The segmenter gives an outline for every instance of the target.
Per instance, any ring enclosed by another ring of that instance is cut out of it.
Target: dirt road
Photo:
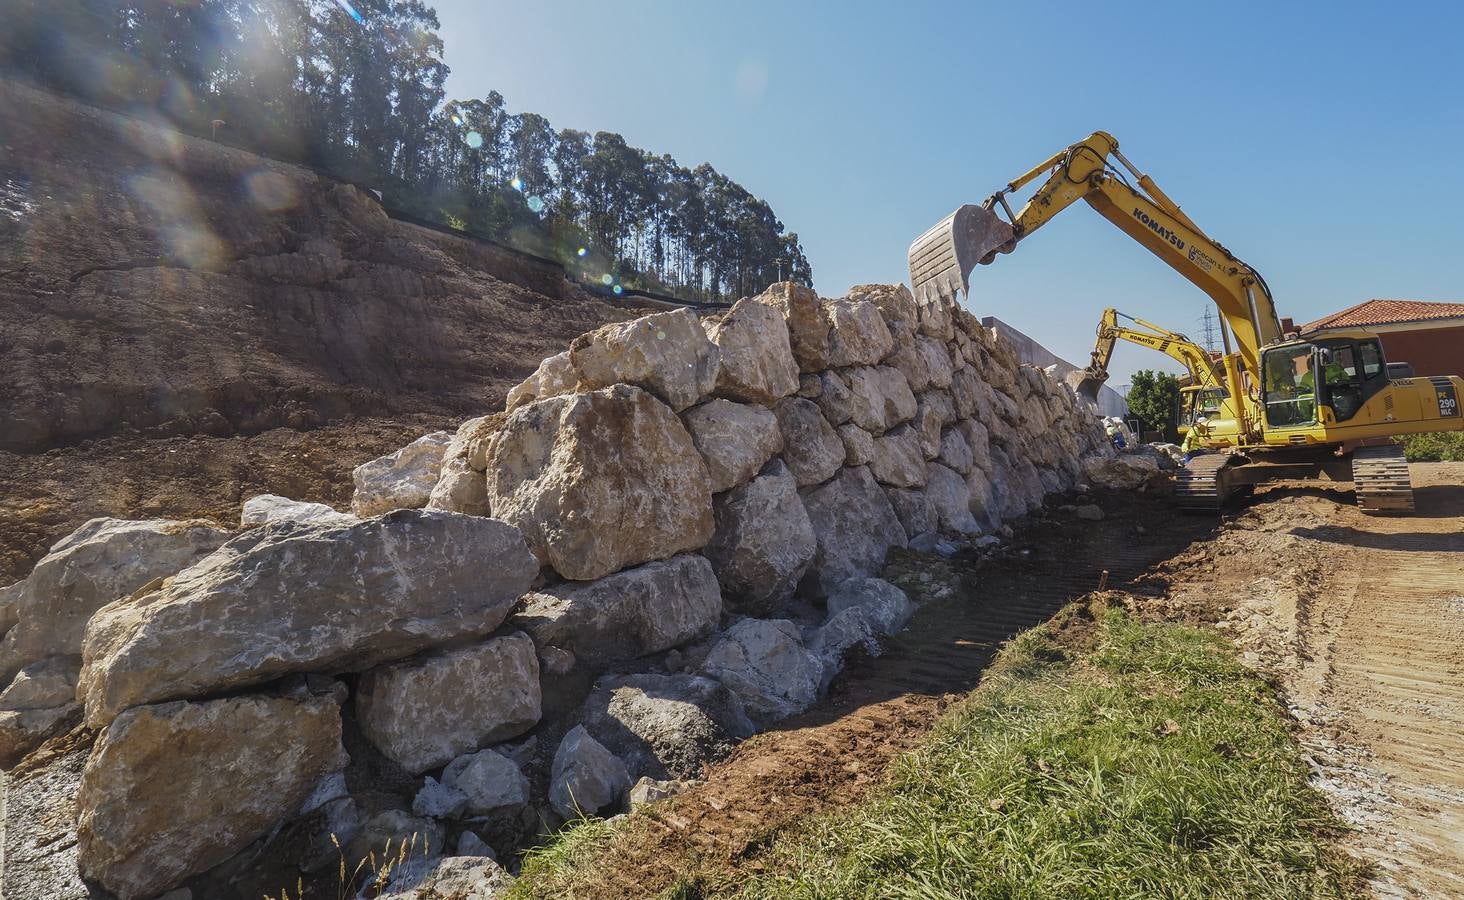
[[[1357,826],[1354,843],[1360,854],[1378,866],[1374,888],[1380,897],[1464,897],[1464,463],[1414,464],[1417,510],[1412,516],[1362,516],[1347,489],[1292,488],[1266,491],[1213,541],[1196,547],[1166,568],[1174,574],[1174,602],[1215,610],[1254,663],[1280,674],[1302,727],[1301,740],[1317,762],[1315,781],[1332,795],[1344,817]]]

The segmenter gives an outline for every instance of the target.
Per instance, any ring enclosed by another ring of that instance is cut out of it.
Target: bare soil
[[[1235,638],[1248,662],[1279,677],[1302,729],[1299,736],[1316,763],[1314,782],[1330,794],[1344,818],[1357,827],[1351,842],[1361,856],[1377,866],[1373,887],[1379,897],[1464,897],[1464,691],[1464,463],[1424,463],[1411,466],[1417,506],[1414,515],[1365,516],[1354,507],[1350,490],[1299,485],[1266,491],[1213,542],[1179,557],[1165,569],[1175,578],[1170,610],[1208,610]]]

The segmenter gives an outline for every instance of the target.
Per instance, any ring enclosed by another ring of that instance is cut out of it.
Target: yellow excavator
[[[1203,418],[1205,426],[1205,447],[1219,448],[1233,445],[1238,411],[1224,386],[1224,370],[1208,351],[1189,340],[1186,336],[1111,308],[1104,309],[1097,328],[1095,344],[1088,367],[1070,373],[1065,380],[1078,395],[1096,406],[1099,390],[1109,377],[1108,369],[1117,341],[1122,340],[1159,351],[1182,363],[1188,372],[1188,383],[1181,387],[1178,430],[1183,434]],[[1119,318],[1132,322],[1133,326],[1121,324]]]
[[[1120,151],[1117,139],[1098,131],[1046,159],[979,204],[960,207],[912,243],[909,254],[911,281],[918,301],[969,293],[969,275],[977,264],[989,264],[1080,199],[1207,294],[1219,309],[1225,352],[1218,363],[1223,386],[1234,401],[1234,446],[1223,452],[1195,456],[1179,474],[1175,497],[1187,508],[1218,509],[1236,492],[1270,480],[1320,477],[1353,482],[1359,506],[1369,512],[1413,509],[1413,493],[1402,448],[1391,440],[1393,435],[1464,430],[1459,404],[1464,382],[1459,376],[1390,379],[1380,339],[1365,330],[1330,331],[1311,337],[1283,334],[1270,289],[1258,271],[1208,235]],[[1020,210],[1014,213],[1007,197],[1046,176]]]

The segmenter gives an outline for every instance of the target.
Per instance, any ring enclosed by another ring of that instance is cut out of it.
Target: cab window
[[[1375,341],[1368,341],[1358,345],[1359,352],[1362,364],[1364,377],[1369,380],[1385,373],[1385,365],[1379,344]]]
[[[1313,424],[1316,420],[1316,393],[1315,376],[1312,369],[1313,347],[1307,344],[1285,347],[1269,351],[1263,356],[1263,380],[1267,423],[1274,427],[1286,427]]]

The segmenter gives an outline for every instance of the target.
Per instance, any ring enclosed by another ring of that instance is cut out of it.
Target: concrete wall
[[[1045,369],[1056,365],[1056,375],[1059,380],[1079,368],[1056,355],[1027,335],[994,316],[988,316],[981,319],[983,326],[994,329],[1014,348],[1021,362]],[[1126,417],[1128,412],[1126,401],[1119,393],[1110,387],[1105,386],[1099,390],[1098,400],[1099,410],[1106,416]]]

